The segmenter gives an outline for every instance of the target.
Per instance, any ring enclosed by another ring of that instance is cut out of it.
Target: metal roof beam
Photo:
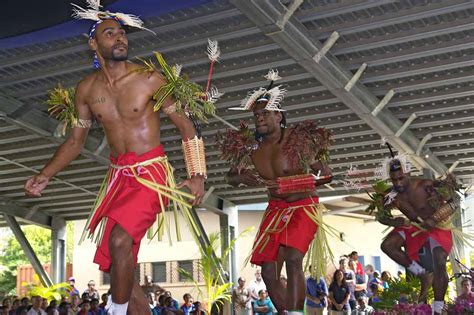
[[[13,118],[9,115],[23,105],[23,103],[10,97],[0,94],[0,118],[5,120],[9,123],[40,136],[44,139],[51,141],[52,143],[49,147],[63,143],[66,139],[54,137],[53,134],[59,122],[47,116],[43,113],[35,109],[27,112],[19,118]],[[99,155],[94,154],[95,149],[100,145],[100,140],[88,135],[86,142],[81,150],[81,154],[101,164],[108,165],[108,155],[109,151],[105,150]],[[4,152],[3,151],[0,155],[9,154]]]
[[[432,158],[426,160],[414,154],[419,145],[419,140],[408,130],[399,137],[395,137],[396,131],[403,125],[388,109],[382,109],[376,117],[371,114],[380,100],[358,81],[349,91],[344,88],[353,75],[341,66],[339,61],[330,54],[326,54],[318,64],[313,59],[320,49],[319,44],[313,42],[304,26],[294,18],[289,20],[283,28],[279,28],[276,24],[284,9],[278,2],[275,7],[270,0],[257,0],[253,1],[239,0],[231,0],[231,2],[253,21],[265,34],[277,43],[302,66],[325,86],[337,97],[356,113],[365,122],[394,145],[399,151],[408,153],[413,163],[420,168],[429,168],[439,175],[444,173],[447,169],[442,162],[431,154]],[[427,15],[426,8],[423,9],[422,15]]]
[[[27,222],[33,224],[46,228],[51,229],[52,217],[37,209],[37,207],[25,207],[20,205],[14,201],[4,197],[0,197],[0,213],[2,213],[18,218]]]
[[[469,0],[452,0],[450,1],[441,2],[427,6],[419,6],[410,8],[406,10],[403,9],[393,13],[389,13],[365,19],[357,19],[353,22],[344,23],[339,25],[332,26],[320,31],[322,37],[323,33],[327,38],[335,29],[342,35],[382,28],[387,26],[405,23],[422,19],[469,9],[474,7],[473,2]],[[244,0],[231,0],[230,2],[237,6],[235,1],[246,1]],[[251,2],[260,4],[262,0],[256,0]]]
[[[157,34],[164,33],[171,31],[176,31],[179,29],[189,27],[191,22],[195,25],[208,22],[214,20],[224,19],[239,15],[239,11],[233,8],[228,9],[217,12],[214,11],[210,14],[197,17],[191,17],[191,19],[185,20],[181,19],[177,22],[150,28]],[[44,53],[40,53],[31,55],[24,55],[4,62],[0,65],[0,69],[20,64],[32,62],[38,60],[61,56],[63,55],[75,53],[87,50],[87,45],[84,43],[65,48],[51,50]],[[139,31],[127,35],[129,40],[140,39],[151,35],[148,31]],[[84,29],[85,33],[86,29]]]

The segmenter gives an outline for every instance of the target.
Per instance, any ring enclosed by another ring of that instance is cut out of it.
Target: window
[[[365,268],[365,257],[363,255],[359,255],[358,257],[358,261],[359,261],[363,268]]]
[[[101,280],[102,285],[110,285],[110,274],[108,273],[101,272],[102,274],[102,282]]]
[[[380,272],[382,272],[381,267],[381,260],[380,256],[374,256],[372,257],[374,269]]]
[[[161,283],[167,282],[166,266],[166,262],[154,262],[151,264],[152,272],[152,278],[154,282],[163,282]]]
[[[193,278],[194,280],[193,269],[193,262],[192,260],[188,260],[186,261],[178,261],[178,268],[181,269],[182,269],[189,273]],[[180,273],[179,274],[179,282],[190,282],[190,279]]]

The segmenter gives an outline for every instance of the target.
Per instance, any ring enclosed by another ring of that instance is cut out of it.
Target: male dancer
[[[29,179],[25,186],[26,194],[31,197],[40,197],[49,180],[78,156],[86,139],[93,117],[99,121],[103,127],[111,152],[111,167],[107,176],[107,186],[100,194],[97,206],[90,218],[87,227],[91,233],[99,233],[100,237],[97,251],[94,260],[103,272],[110,272],[111,276],[112,305],[108,308],[109,314],[132,314],[150,314],[150,309],[140,286],[133,276],[140,242],[146,231],[154,222],[157,215],[167,203],[170,192],[167,188],[174,185],[171,168],[167,161],[163,147],[160,143],[160,114],[153,110],[153,94],[166,83],[162,76],[155,72],[150,74],[136,71],[140,66],[127,61],[128,43],[122,20],[118,16],[108,12],[98,12],[97,22],[91,27],[89,46],[96,55],[95,65],[98,70],[84,78],[76,88],[75,103],[78,119],[68,138],[58,149],[52,158],[39,174]],[[173,99],[167,98],[162,107],[181,134],[186,155],[190,152],[197,156],[204,152],[193,152],[197,148],[203,148],[202,140],[197,138],[193,125],[186,115],[176,110]],[[200,204],[204,191],[205,169],[191,169],[193,156],[185,156],[190,177],[177,187],[187,186],[194,197],[193,205]]]
[[[448,214],[441,214],[440,207],[434,206],[432,202],[442,198],[436,191],[435,187],[437,183],[432,180],[412,178],[407,174],[403,162],[398,159],[392,159],[389,163],[389,173],[393,186],[392,191],[386,196],[385,207],[390,208],[396,207],[405,215],[407,219],[401,217],[395,218],[385,217],[379,220],[382,224],[394,227],[393,231],[385,238],[381,245],[381,249],[392,259],[399,264],[404,266],[414,274],[422,277],[422,291],[420,295],[420,300],[426,299],[428,281],[425,269],[418,263],[419,259],[418,252],[425,242],[429,241],[433,259],[433,281],[434,301],[432,307],[434,314],[441,314],[444,306],[444,299],[449,280],[446,268],[447,257],[453,245],[451,230],[438,228],[437,225],[446,219],[453,211],[448,208]],[[450,205],[444,200],[440,200],[444,211]]]
[[[272,81],[269,87],[256,90],[243,101],[240,109],[253,111],[257,141],[248,149],[249,159],[258,174],[246,169],[231,168],[227,176],[228,183],[235,186],[240,184],[255,185],[266,183],[268,188],[269,203],[255,241],[251,259],[251,263],[262,266],[262,275],[272,301],[279,312],[302,313],[305,299],[305,279],[303,271],[302,261],[317,231],[318,226],[316,217],[321,214],[315,189],[317,174],[322,177],[316,184],[323,184],[331,181],[331,172],[321,157],[326,156],[329,139],[329,133],[321,128],[316,128],[314,123],[306,122],[295,127],[286,129],[286,120],[279,103],[286,92],[278,86],[272,87],[274,80],[279,79],[277,72],[270,71],[266,78]],[[238,140],[228,132],[219,142],[225,159],[234,160],[226,149]],[[286,265],[288,281],[287,289],[283,288],[279,277],[284,261]]]

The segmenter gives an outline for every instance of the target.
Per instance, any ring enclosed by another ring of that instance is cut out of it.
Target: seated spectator
[[[373,294],[371,298],[370,296],[369,303],[369,305],[373,306],[374,304],[375,303],[380,302],[380,294],[382,293],[383,289],[381,285],[376,282],[372,282],[370,285],[370,288]]]
[[[41,308],[41,303],[42,305],[43,299],[39,296],[33,296],[32,299],[32,306],[28,312],[27,311],[27,315],[47,315],[45,311]]]
[[[331,308],[331,314],[350,314],[351,310],[349,303],[350,294],[350,290],[347,284],[342,270],[339,269],[335,271],[331,285],[329,287],[329,299],[332,305]]]
[[[66,302],[61,302],[58,307],[59,315],[62,315],[77,314],[72,312],[70,303]]]
[[[105,293],[101,295],[101,301],[103,301],[99,304],[99,308],[103,310],[105,315],[105,308],[107,304],[109,296],[108,297],[108,293]]]
[[[8,315],[9,311],[11,310],[12,306],[11,298],[7,297],[3,299],[2,304],[2,313],[4,313]]]
[[[99,306],[99,300],[94,298],[90,302],[90,312],[94,314],[95,315],[104,315],[106,314],[104,310],[102,310]]]
[[[358,304],[356,309],[358,314],[360,312],[366,312],[362,314],[369,315],[370,315],[374,313],[375,311],[375,309],[371,306],[367,304],[368,300],[366,296],[360,296],[357,300]]]
[[[47,308],[49,304],[49,302],[46,298],[42,298],[42,301],[41,308],[46,311]]]
[[[80,311],[76,314],[79,315],[94,315],[94,313],[90,311],[91,307],[91,301],[87,299],[84,299],[80,305]]]
[[[21,303],[21,300],[17,298],[15,298],[12,303],[12,307],[9,312],[8,314],[10,315],[14,315],[16,314],[16,310],[20,307]]]
[[[370,286],[374,283],[376,283],[383,291],[383,287],[382,283],[383,283],[380,277],[380,273],[378,271],[374,271],[372,280],[369,281],[369,286]]]
[[[197,302],[194,302],[194,310],[189,314],[196,315],[204,315],[206,314],[205,311],[202,310],[202,306],[200,302],[199,301],[195,301]]]
[[[169,291],[165,291],[164,295],[166,296],[164,297],[171,297],[171,302],[170,307],[171,307],[175,310],[179,310],[179,305],[178,301],[173,298],[171,292]]]
[[[79,306],[81,302],[81,301],[78,295],[73,295],[71,298],[71,305],[70,303],[71,309],[74,313],[74,314],[78,314],[76,313],[79,312],[80,308]]]
[[[86,293],[88,299],[92,299],[94,298],[99,299],[100,297],[98,292],[95,288],[95,281],[91,280],[90,280],[87,285],[88,287],[84,292],[82,296],[83,296],[84,299],[84,296]]]
[[[165,296],[163,307],[161,310],[161,314],[163,315],[170,312],[170,311],[174,313],[174,312],[178,311],[177,310],[174,306],[173,298],[170,296],[166,297]]]
[[[381,276],[382,284],[383,289],[385,290],[389,288],[389,283],[392,279],[392,277],[389,271],[383,271]]]
[[[15,314],[16,315],[27,315],[27,313],[28,311],[26,306],[22,305],[21,305],[16,309]]]
[[[462,291],[461,295],[460,295],[456,298],[456,302],[463,301],[467,301],[473,303],[474,303],[474,294],[472,291],[472,280],[469,278],[463,278],[461,282]]]
[[[193,299],[191,295],[192,294],[187,293],[183,295],[184,304],[179,308],[183,311],[184,315],[189,315],[192,310],[193,312],[194,308]]]
[[[50,304],[48,306],[45,311],[46,311],[47,315],[59,315],[59,310],[58,312],[57,304],[56,300],[52,300]]]
[[[70,277],[68,280],[69,284],[71,288],[70,294],[69,294],[71,297],[75,294],[80,295],[80,294],[79,290],[75,287],[75,279],[74,277]]]
[[[255,315],[272,315],[274,307],[271,301],[268,297],[267,291],[263,289],[258,292],[259,299],[256,300],[254,304],[254,308],[253,310]]]
[[[164,301],[166,297],[164,294],[163,294],[158,297],[158,300],[154,309],[155,309],[157,315],[161,315],[162,312],[161,312],[164,307]]]
[[[28,297],[25,297],[21,299],[21,305],[25,307],[28,307],[29,305],[29,301]]]

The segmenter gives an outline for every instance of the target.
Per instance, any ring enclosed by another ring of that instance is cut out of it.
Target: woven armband
[[[172,104],[172,105],[165,107],[162,108],[162,111],[167,115],[169,115],[175,112],[176,112],[177,109],[175,104]]]
[[[92,120],[81,119],[77,119],[77,121],[73,123],[73,127],[82,128],[91,128],[92,126]]]
[[[447,221],[451,216],[454,212],[454,210],[449,202],[448,203],[444,203],[440,208],[438,208],[432,216],[434,220],[438,223],[441,223]]]
[[[202,139],[196,136],[192,139],[184,140],[183,139],[182,144],[184,155],[185,163],[189,178],[196,175],[201,175],[207,178],[204,144]]]

